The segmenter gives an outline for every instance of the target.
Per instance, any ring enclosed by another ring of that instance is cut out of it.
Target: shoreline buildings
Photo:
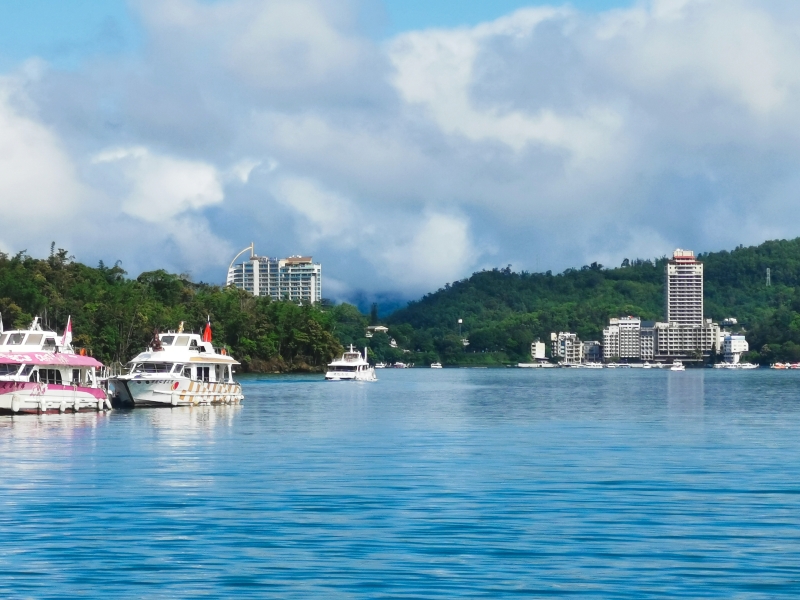
[[[257,296],[269,296],[275,300],[288,300],[298,302],[318,303],[322,300],[321,264],[313,262],[312,257],[295,255],[287,258],[273,258],[254,255],[252,244],[232,260],[228,271],[227,284],[247,291]],[[234,264],[237,258],[249,249],[251,253],[249,258],[238,264]]]
[[[631,316],[610,319],[608,327],[603,330],[604,345],[603,356],[605,360],[640,360],[645,361],[700,360],[713,352],[720,353],[724,337],[718,324],[704,317],[703,290],[703,264],[695,259],[694,251],[677,249],[666,265],[665,296],[666,322],[647,322]]]
[[[703,292],[704,288],[703,264],[696,259],[692,250],[676,249],[665,268],[665,322],[642,321],[639,317],[627,316],[610,319],[607,327],[603,330],[602,357],[606,362],[617,361],[700,361],[715,353],[719,355],[724,352],[724,361],[738,364],[742,353],[749,351],[743,335],[734,335],[721,330],[720,326],[704,316]],[[561,332],[551,334],[553,358],[561,358],[565,364],[580,363],[591,352],[596,357],[599,349],[594,342],[584,344],[580,353],[571,348],[580,344],[576,334]],[[735,324],[736,320],[730,317],[727,322]]]

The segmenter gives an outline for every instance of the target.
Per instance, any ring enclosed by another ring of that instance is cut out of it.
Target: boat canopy
[[[28,353],[0,353],[0,364],[29,364],[39,366],[61,366],[84,367],[92,367],[99,368],[103,366],[102,363],[91,357],[75,354],[40,352],[32,352]]]

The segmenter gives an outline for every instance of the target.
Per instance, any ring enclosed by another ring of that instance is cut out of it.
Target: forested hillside
[[[621,267],[607,268],[595,263],[558,274],[517,272],[505,269],[477,272],[467,279],[452,283],[392,314],[388,321],[393,330],[410,331],[408,342],[414,349],[436,353],[448,363],[486,363],[521,360],[529,356],[530,342],[537,338],[548,340],[551,331],[574,331],[584,340],[602,340],[602,330],[610,317],[632,315],[654,320],[663,320],[665,257],[657,260],[624,260]],[[718,321],[731,315],[739,320],[755,353],[749,358],[765,362],[776,360],[800,360],[800,238],[770,242],[758,246],[698,255],[705,266],[705,315]],[[463,319],[463,336],[469,340],[469,347],[462,346],[458,332],[458,318]],[[772,286],[766,287],[766,268],[771,268]]]
[[[45,260],[38,260],[21,253],[13,257],[0,253],[0,307],[4,327],[27,327],[35,314],[39,315],[60,332],[70,314],[73,321],[74,345],[87,348],[95,357],[106,363],[125,362],[143,349],[152,337],[154,330],[176,329],[183,320],[187,330],[199,330],[210,316],[215,346],[226,346],[246,369],[258,371],[283,371],[321,369],[334,355],[341,353],[341,347],[333,333],[339,312],[348,312],[348,306],[336,307],[324,311],[314,306],[299,306],[290,302],[273,302],[266,298],[258,298],[236,289],[193,283],[185,278],[159,270],[142,274],[135,279],[128,278],[120,266],[107,267],[101,263],[96,269],[72,261],[65,250],[58,250]]]

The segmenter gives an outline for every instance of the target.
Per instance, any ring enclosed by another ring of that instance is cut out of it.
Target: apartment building
[[[562,359],[560,362],[567,364],[581,364],[584,359],[584,347],[581,341],[575,333],[561,332],[556,333],[551,333],[551,355]]]
[[[322,287],[321,264],[313,262],[312,257],[295,255],[287,258],[279,258],[263,257],[253,254],[251,245],[251,255],[249,259],[237,264],[231,264],[228,271],[227,284],[247,291],[257,296],[269,296],[276,300],[287,300],[301,302],[316,303],[322,300]]]

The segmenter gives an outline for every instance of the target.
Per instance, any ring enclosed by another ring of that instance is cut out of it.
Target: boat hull
[[[329,381],[363,381],[368,382],[377,381],[377,379],[374,368],[370,368],[363,371],[357,372],[346,372],[328,371],[325,376],[325,379]]]
[[[34,414],[101,411],[111,409],[111,404],[104,389],[78,386],[70,386],[32,382],[24,382],[2,381],[0,385],[0,414]]]
[[[119,408],[168,407],[239,403],[243,399],[242,388],[239,383],[202,382],[185,379],[163,378],[157,379],[118,377],[109,380],[109,392],[114,406]]]

